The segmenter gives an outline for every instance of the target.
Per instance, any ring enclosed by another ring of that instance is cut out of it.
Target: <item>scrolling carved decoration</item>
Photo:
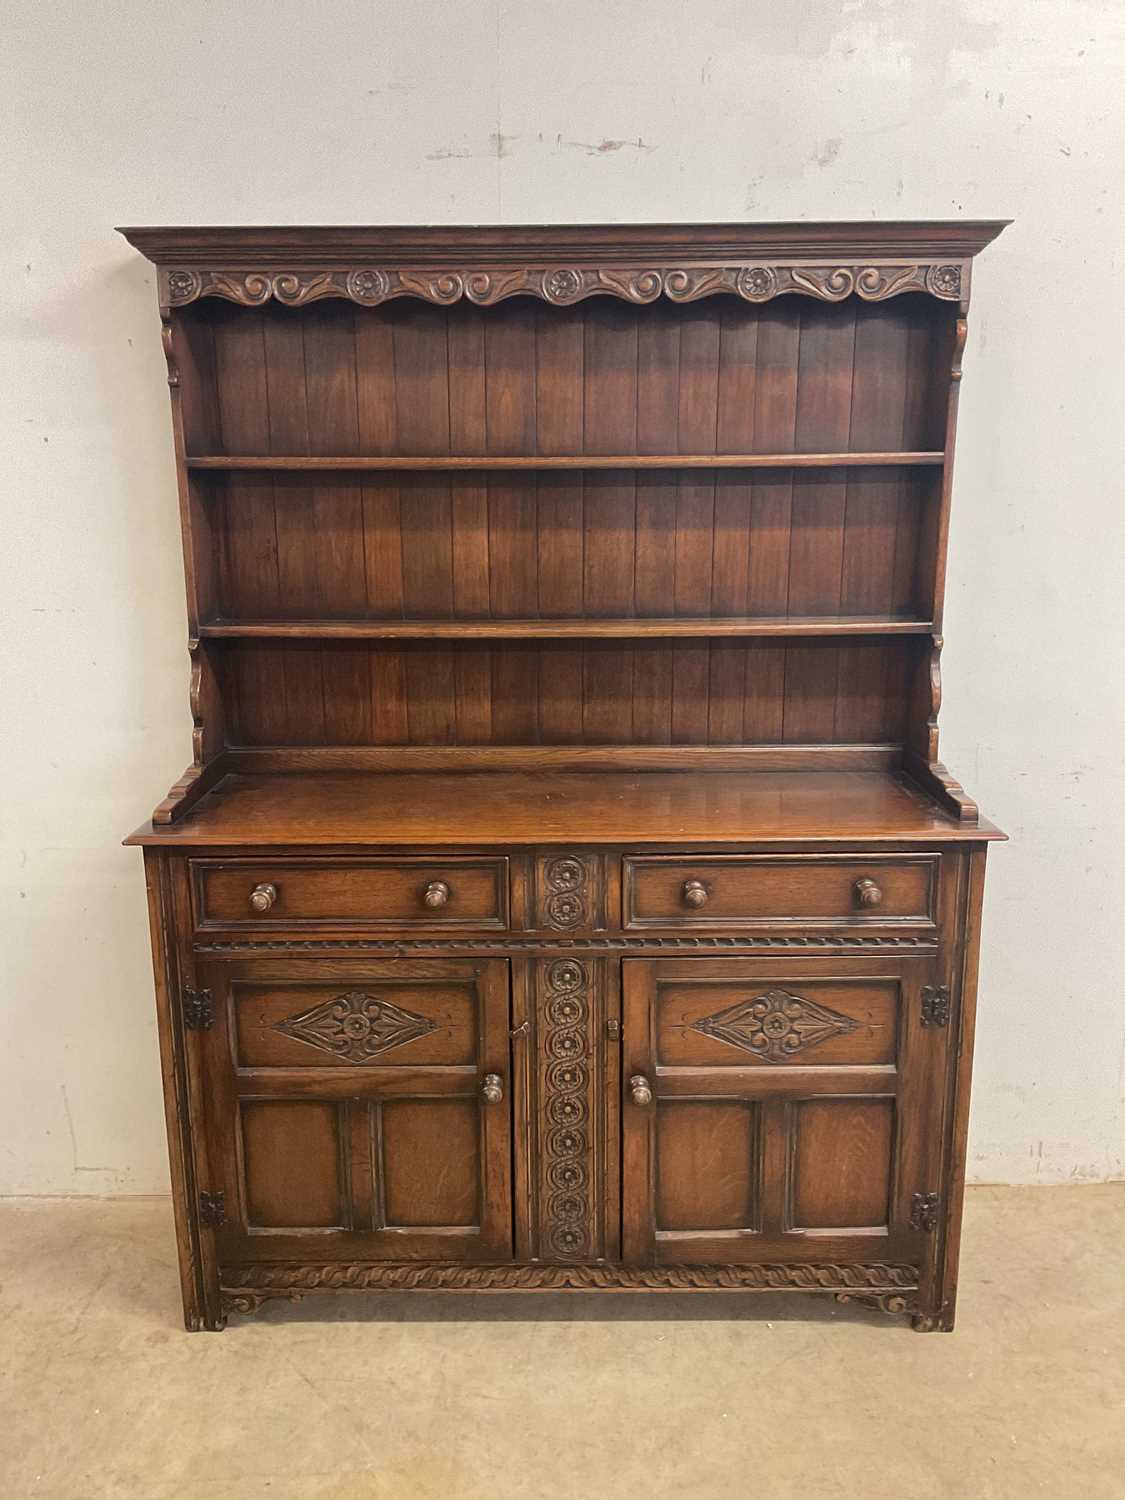
[[[224,1267],[220,1275],[224,1294],[233,1305],[235,1295],[290,1295],[294,1293],[355,1290],[553,1290],[644,1289],[660,1291],[720,1290],[883,1293],[900,1294],[917,1291],[919,1272],[910,1265],[883,1263],[754,1263],[743,1265],[680,1265],[637,1267],[606,1263],[586,1264],[475,1265],[460,1263],[327,1262],[314,1264],[269,1262]]]
[[[363,267],[347,269],[229,270],[182,267],[160,270],[163,303],[178,308],[204,297],[219,297],[251,307],[273,300],[296,307],[323,298],[343,298],[369,307],[406,295],[447,306],[463,299],[484,307],[516,295],[529,295],[563,307],[597,295],[614,296],[634,304],[649,304],[662,296],[673,302],[688,302],[724,292],[752,303],[762,303],[789,292],[836,303],[854,294],[865,301],[878,301],[908,292],[922,292],[947,301],[960,301],[968,279],[961,261],[850,265],[758,262],[721,266],[523,266],[492,269],[461,267],[447,269]]]
[[[595,1063],[591,1041],[591,1012],[594,997],[590,965],[570,956],[539,962],[536,966],[538,1013],[540,1092],[543,1107],[539,1150],[541,1255],[566,1259],[585,1258],[597,1253],[593,1243],[596,1233],[593,1199],[596,1170],[594,1143]]]

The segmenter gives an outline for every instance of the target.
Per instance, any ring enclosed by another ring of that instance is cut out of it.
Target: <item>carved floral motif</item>
[[[540,1048],[545,1119],[540,1155],[543,1178],[541,1228],[550,1253],[569,1258],[591,1254],[592,1216],[589,1186],[592,1169],[589,1040],[590,972],[587,965],[569,956],[538,965],[540,1001]]]
[[[846,1034],[857,1029],[856,1023],[847,1017],[803,997],[779,990],[771,990],[692,1023],[692,1029],[753,1054],[765,1062],[780,1063],[805,1049],[816,1045],[835,1035]]]
[[[588,921],[588,907],[587,888],[589,873],[586,863],[578,857],[567,855],[548,860],[543,867],[542,876],[545,892],[543,903],[543,912],[547,925],[558,930],[567,930],[586,925]]]
[[[943,297],[959,297],[961,292],[962,278],[961,268],[955,264],[943,264],[930,267],[927,273],[927,288],[936,295]]]
[[[386,1000],[360,991],[352,991],[336,997],[275,1025],[275,1030],[354,1064],[360,1064],[437,1029],[431,1020],[401,1008]]]
[[[322,297],[348,298],[369,307],[399,296],[413,296],[446,306],[464,298],[484,306],[518,294],[535,295],[550,303],[567,305],[593,295],[611,295],[641,305],[662,296],[681,303],[724,292],[757,304],[787,292],[838,302],[853,294],[872,302],[913,290],[947,300],[959,300],[964,276],[960,264],[836,265],[751,263],[731,266],[655,267],[575,266],[519,267],[497,270],[450,268],[445,270],[369,267],[342,269],[238,272],[177,267],[164,273],[167,303],[178,307],[202,297],[215,296],[252,306],[274,299],[296,307]]]

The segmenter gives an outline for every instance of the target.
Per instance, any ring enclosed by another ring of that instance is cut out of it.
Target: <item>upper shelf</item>
[[[462,454],[420,455],[313,456],[305,455],[193,455],[186,458],[188,468],[206,470],[353,471],[685,469],[796,468],[909,466],[940,466],[945,460],[943,451],[728,454],[698,454],[466,455]]]

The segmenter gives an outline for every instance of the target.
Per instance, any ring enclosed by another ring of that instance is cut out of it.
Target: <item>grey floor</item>
[[[438,1500],[574,1500],[805,1496],[805,1500],[1033,1497],[1125,1498],[1125,1185],[1043,1189],[973,1189],[967,1205],[959,1329],[952,1335],[918,1335],[894,1318],[805,1298],[733,1296],[635,1298],[390,1296],[277,1304],[217,1335],[181,1332],[168,1202],[149,1200],[0,1203],[0,1497],[286,1500]]]

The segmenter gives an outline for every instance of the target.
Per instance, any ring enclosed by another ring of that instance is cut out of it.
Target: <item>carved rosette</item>
[[[272,299],[297,307],[324,297],[346,298],[368,307],[407,295],[445,306],[463,299],[487,306],[514,295],[532,295],[554,305],[570,305],[592,296],[609,295],[639,305],[664,297],[682,303],[725,292],[757,304],[788,293],[836,302],[853,295],[873,302],[908,292],[923,292],[943,300],[960,300],[965,277],[959,262],[867,265],[750,263],[728,266],[656,267],[576,266],[530,266],[501,269],[462,267],[439,269],[372,267],[243,271],[175,267],[161,272],[164,303],[177,308],[203,297],[219,297],[253,307]]]
[[[590,863],[580,856],[568,854],[541,859],[539,868],[538,924],[560,931],[568,931],[593,925],[591,908],[593,896]]]
[[[578,1290],[646,1289],[662,1291],[727,1290],[887,1294],[896,1297],[918,1290],[918,1269],[905,1264],[767,1263],[720,1265],[637,1267],[608,1264],[570,1264],[490,1265],[372,1262],[289,1263],[267,1262],[225,1267],[221,1273],[222,1289],[228,1298],[250,1288],[258,1297],[299,1292],[383,1290]]]
[[[596,1254],[592,1190],[594,1171],[593,1128],[593,1070],[591,1038],[592,991],[590,966],[570,956],[536,964],[541,1112],[539,1166],[539,1231],[541,1255],[576,1260]]]

